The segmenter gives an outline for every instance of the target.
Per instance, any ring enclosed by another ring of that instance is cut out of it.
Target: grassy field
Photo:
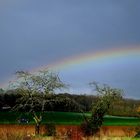
[[[59,125],[57,124],[64,125],[80,125],[82,123],[83,119],[83,115],[81,113],[63,112],[46,112],[45,114],[44,112],[43,120],[42,124],[44,124],[48,122],[54,122],[52,123]],[[125,117],[109,116],[105,116],[103,125],[108,126],[134,126],[139,125],[140,121],[140,118],[132,117]],[[29,114],[25,114],[18,112],[0,112],[0,124],[18,124],[18,119],[21,118],[25,117],[29,119],[29,124],[34,124],[34,122],[31,115]],[[90,116],[91,115],[90,113],[86,113],[86,116]]]

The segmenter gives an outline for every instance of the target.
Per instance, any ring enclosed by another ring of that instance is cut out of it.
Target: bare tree
[[[40,132],[40,124],[41,124],[44,111],[45,104],[48,102],[45,97],[50,94],[52,94],[54,93],[56,89],[58,89],[66,87],[65,85],[60,79],[58,75],[52,72],[48,71],[41,71],[36,74],[32,74],[28,72],[22,71],[17,71],[16,73],[17,79],[15,83],[11,85],[13,86],[13,87],[18,89],[19,93],[21,93],[21,97],[22,98],[18,99],[16,106],[11,110],[17,111],[21,110],[26,111],[31,113],[36,125],[35,126],[35,134],[39,134]],[[38,114],[37,115],[36,110],[39,110],[40,113]]]

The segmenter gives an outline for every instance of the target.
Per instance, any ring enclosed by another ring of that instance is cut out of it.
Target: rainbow
[[[94,62],[98,62],[98,61],[102,62],[102,60],[115,60],[115,59],[127,57],[136,55],[140,56],[140,46],[130,46],[128,47],[117,47],[100,51],[92,51],[81,54],[77,56],[73,56],[68,58],[63,59],[54,63],[48,65],[42,66],[41,67],[30,70],[31,73],[36,73],[41,70],[49,69],[54,70],[62,70],[72,68],[77,65],[85,64],[87,63]],[[0,86],[3,87],[4,87],[8,84],[6,83],[5,83]]]
[[[49,69],[49,68],[53,70],[54,68],[54,70],[57,69],[55,70],[67,69],[72,67],[73,68],[74,66],[83,64],[93,62],[98,62],[98,61],[102,62],[104,60],[108,60],[112,59],[112,60],[120,58],[128,57],[130,56],[139,55],[140,57],[140,46],[135,46],[131,47],[118,47],[104,50],[100,51],[92,51],[81,54],[77,56],[74,56],[67,58],[61,60],[46,66],[43,66],[36,69],[31,70],[31,72],[35,73],[36,72],[40,70]]]

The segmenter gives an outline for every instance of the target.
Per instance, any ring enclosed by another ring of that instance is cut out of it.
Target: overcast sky
[[[86,53],[86,52],[95,51],[109,50],[116,47],[128,47],[136,45],[140,48],[140,1],[136,0],[83,0],[11,0],[1,0],[0,3],[0,81],[1,85],[11,78],[17,70],[30,70],[60,61],[64,59]],[[61,80],[71,85],[70,89],[66,92],[77,93],[85,93],[89,94],[92,93],[91,89],[87,84],[92,81],[108,84],[114,87],[123,89],[126,97],[140,98],[140,52],[139,55],[135,55],[127,56],[112,60],[109,59],[102,62],[77,64],[66,69],[59,71]]]

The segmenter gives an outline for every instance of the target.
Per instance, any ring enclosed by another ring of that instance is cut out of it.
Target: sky
[[[132,48],[135,46],[140,49],[140,1],[134,0],[92,0],[84,1],[86,0],[40,0],[1,0],[0,3],[0,84],[2,88],[6,85],[8,85],[8,81],[11,80],[17,70],[24,70],[29,71],[38,70],[42,67],[46,67],[49,65],[57,63],[57,65],[64,60],[69,59],[73,61],[72,65],[65,66],[58,70],[60,78],[66,83],[70,85],[70,88],[65,92],[80,94],[92,94],[93,92],[91,87],[87,84],[93,81],[103,84],[107,84],[113,87],[123,89],[125,97],[140,99],[140,53],[121,56],[121,57],[103,59],[94,61],[86,61],[74,64],[74,57],[91,52],[100,52],[107,51],[118,48]]]

